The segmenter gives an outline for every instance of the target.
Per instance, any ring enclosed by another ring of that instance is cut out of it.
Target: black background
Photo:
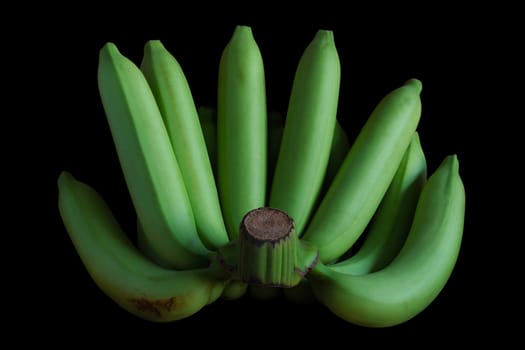
[[[279,7],[267,14],[255,5],[244,14],[235,14],[236,8],[221,12],[211,8],[180,11],[159,7],[130,16],[101,8],[81,19],[82,8],[70,11],[76,15],[58,16],[39,22],[28,36],[19,41],[26,51],[10,59],[31,62],[25,82],[29,82],[35,98],[21,101],[18,108],[39,110],[31,115],[31,138],[37,142],[26,156],[16,158],[30,168],[28,185],[46,189],[45,194],[28,205],[45,214],[32,232],[34,255],[29,261],[31,274],[23,304],[34,315],[28,324],[31,330],[45,330],[41,338],[55,343],[63,339],[65,330],[79,339],[98,339],[103,336],[118,341],[163,339],[176,346],[178,341],[213,341],[222,346],[245,334],[249,339],[245,346],[275,344],[271,333],[286,337],[290,343],[309,343],[319,340],[330,346],[341,339],[344,346],[354,346],[354,342],[400,339],[406,344],[417,343],[414,336],[425,335],[436,341],[459,335],[469,340],[489,338],[500,319],[493,314],[504,307],[493,302],[498,268],[486,259],[497,249],[491,220],[487,215],[488,198],[497,190],[487,184],[491,175],[487,174],[488,162],[498,154],[489,135],[501,133],[494,120],[504,120],[505,114],[494,115],[492,98],[497,87],[492,83],[507,73],[500,57],[507,54],[507,35],[514,24],[503,12],[492,12],[487,9],[430,8],[400,15],[387,9],[379,17],[374,10],[363,12],[350,8],[313,11],[306,16],[298,13],[283,13]],[[357,134],[371,111],[384,95],[410,78],[419,78],[423,84],[422,98],[423,110],[418,130],[427,159],[429,172],[433,172],[447,154],[457,153],[467,196],[467,208],[463,244],[456,268],[444,290],[426,310],[405,324],[385,329],[369,329],[346,323],[319,304],[294,306],[281,298],[271,302],[255,301],[248,295],[237,301],[219,300],[189,318],[169,324],[148,323],[127,314],[102,293],[92,281],[78,258],[58,215],[56,180],[62,170],[69,171],[101,192],[128,233],[134,231],[133,209],[127,192],[99,97],[96,78],[98,51],[108,41],[114,42],[124,54],[139,65],[145,41],[159,38],[183,66],[197,105],[215,106],[218,63],[222,51],[238,23],[251,26],[265,63],[268,109],[285,112],[295,69],[300,56],[319,28],[333,30],[342,68],[342,75],[338,117],[351,139]],[[21,222],[25,227],[33,224],[27,218]]]

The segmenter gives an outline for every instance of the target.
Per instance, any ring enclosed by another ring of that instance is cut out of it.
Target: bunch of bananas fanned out
[[[147,320],[163,322],[186,318],[219,298],[235,299],[247,292],[258,298],[272,298],[282,293],[292,301],[318,300],[345,321],[369,327],[385,327],[403,323],[424,310],[442,290],[453,271],[461,245],[465,205],[465,195],[456,155],[449,155],[427,179],[426,160],[416,131],[421,113],[421,81],[412,78],[388,94],[378,103],[355,140],[350,142],[336,119],[340,81],[340,63],[332,31],[319,30],[299,60],[285,118],[267,109],[263,60],[249,26],[237,26],[220,59],[217,108],[196,107],[181,66],[158,40],[147,41],[140,67],[124,56],[112,42],[102,47],[99,58],[98,85],[102,102],[137,217],[137,248],[128,238],[100,194],[65,171],[58,178],[60,216],[85,267],[99,288],[128,312]]]

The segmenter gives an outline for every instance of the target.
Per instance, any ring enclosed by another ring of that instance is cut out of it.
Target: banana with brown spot
[[[100,194],[84,183],[77,180],[69,173],[63,171],[58,180],[60,213],[68,233],[83,263],[91,277],[101,290],[125,310],[144,319],[157,322],[166,322],[182,319],[190,316],[217,299],[221,294],[228,276],[216,265],[214,259],[208,267],[180,271],[167,269],[157,265],[140,253],[129,240]]]

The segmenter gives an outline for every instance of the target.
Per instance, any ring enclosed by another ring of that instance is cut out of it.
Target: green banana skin
[[[391,183],[377,211],[372,219],[368,233],[361,247],[354,256],[330,266],[333,270],[356,275],[361,275],[377,271],[388,265],[402,248],[411,226],[417,202],[427,177],[426,159],[421,146],[419,137],[416,131],[411,142]]]
[[[169,270],[158,266],[143,256],[128,239],[100,194],[84,183],[77,180],[69,173],[63,172],[58,178],[59,198],[59,210],[67,231],[83,263],[93,280],[103,292],[129,313],[149,321],[164,322],[179,320],[190,316],[217,299],[222,292],[227,278],[221,268],[213,263],[207,267],[182,271]]]
[[[266,201],[267,151],[267,119],[264,68],[262,57],[250,27],[244,26],[237,26],[231,39],[224,49],[219,63],[217,120],[218,160],[218,183],[220,199],[224,220],[231,241],[237,238],[240,223],[244,215],[250,210],[264,206]]]
[[[227,300],[235,300],[240,298],[245,295],[248,289],[248,284],[239,280],[235,279],[230,279],[227,283],[221,295],[221,298]]]
[[[162,115],[184,182],[192,208],[198,233],[202,241],[208,249],[213,250],[226,244],[229,240],[222,216],[217,189],[201,126],[190,88],[180,64],[163,45],[160,40],[150,40],[145,44],[143,60],[140,67],[153,92]]]
[[[315,202],[313,213],[317,210],[322,199],[326,193],[341,166],[350,147],[349,141],[345,131],[338,121],[336,121],[332,143],[330,149],[330,154],[325,176],[323,180],[323,184],[320,192]]]
[[[200,122],[201,127],[206,144],[208,154],[214,175],[217,180],[217,111],[213,108],[204,106],[200,106],[197,110]]]
[[[463,232],[465,209],[465,191],[459,172],[459,164],[456,154],[445,158],[425,184],[417,204],[414,219],[406,241],[396,258],[386,267],[376,272],[358,276],[337,271],[328,265],[318,264],[308,276],[315,296],[335,314],[348,322],[369,327],[390,327],[407,321],[421,312],[434,300],[444,287],[452,273],[459,254]]]
[[[350,147],[350,144],[348,138],[344,129],[338,121],[336,121],[336,125],[334,129],[334,134],[330,152],[329,160],[323,186],[322,194],[324,193],[335,176],[345,157]],[[303,278],[297,286],[290,288],[285,288],[282,290],[285,298],[290,301],[296,304],[311,304],[316,301],[309,282],[306,278]]]
[[[326,172],[323,182],[323,187],[321,196],[318,198],[321,199],[323,194],[326,192],[336,175],[344,160],[350,148],[350,143],[346,133],[344,129],[337,120],[334,130],[334,133],[330,150],[330,154]]]
[[[320,259],[324,264],[334,262],[350,248],[364,231],[378,207],[394,176],[419,122],[421,111],[420,93],[422,88],[421,82],[416,79],[411,79],[384,97],[373,111],[350,149],[330,187],[325,195],[302,238],[319,247]]]
[[[99,52],[98,83],[100,95],[126,182],[138,217],[156,255],[164,266],[169,266],[176,269],[184,269],[204,266],[207,262],[206,256],[209,252],[200,240],[196,227],[190,201],[159,109],[149,86],[140,69],[132,62],[121,54],[114,43],[107,43]]]
[[[273,111],[268,113],[268,139],[267,170],[267,179],[268,183],[273,179],[275,168],[280,147],[281,143],[284,126],[282,114],[275,111]],[[268,188],[268,196],[270,195],[271,185]]]
[[[152,243],[149,241],[149,237],[145,233],[143,227],[139,220],[137,220],[137,246],[140,252],[151,261],[157,265],[168,269],[171,267],[165,265],[160,257],[156,255],[155,251],[152,247]]]
[[[330,154],[324,181],[323,189],[321,192],[322,195],[328,188],[340,167],[350,147],[349,141],[345,131],[338,121],[336,121],[332,142],[330,150]],[[273,179],[273,177],[281,143],[284,126],[281,113],[273,111],[269,113],[268,118],[268,179]]]
[[[340,80],[340,64],[332,31],[319,30],[304,52],[299,61],[295,75],[288,107],[279,154],[271,187],[269,206],[280,209],[286,212],[295,220],[297,233],[301,235],[313,209],[322,186],[328,163],[336,119]]]
[[[267,141],[268,145],[267,158],[267,179],[272,179],[282,136],[283,126],[282,113],[275,111],[270,111],[268,114],[268,122]],[[199,106],[198,111],[201,125],[205,139],[209,156],[214,173],[216,174],[217,150],[217,114],[215,108],[204,106]]]

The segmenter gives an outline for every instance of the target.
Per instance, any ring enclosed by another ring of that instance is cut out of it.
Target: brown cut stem
[[[259,245],[266,243],[276,243],[290,236],[290,234],[294,228],[294,224],[293,219],[284,212],[273,208],[264,207],[262,208],[254,209],[246,214],[241,223],[240,234],[251,241]]]

